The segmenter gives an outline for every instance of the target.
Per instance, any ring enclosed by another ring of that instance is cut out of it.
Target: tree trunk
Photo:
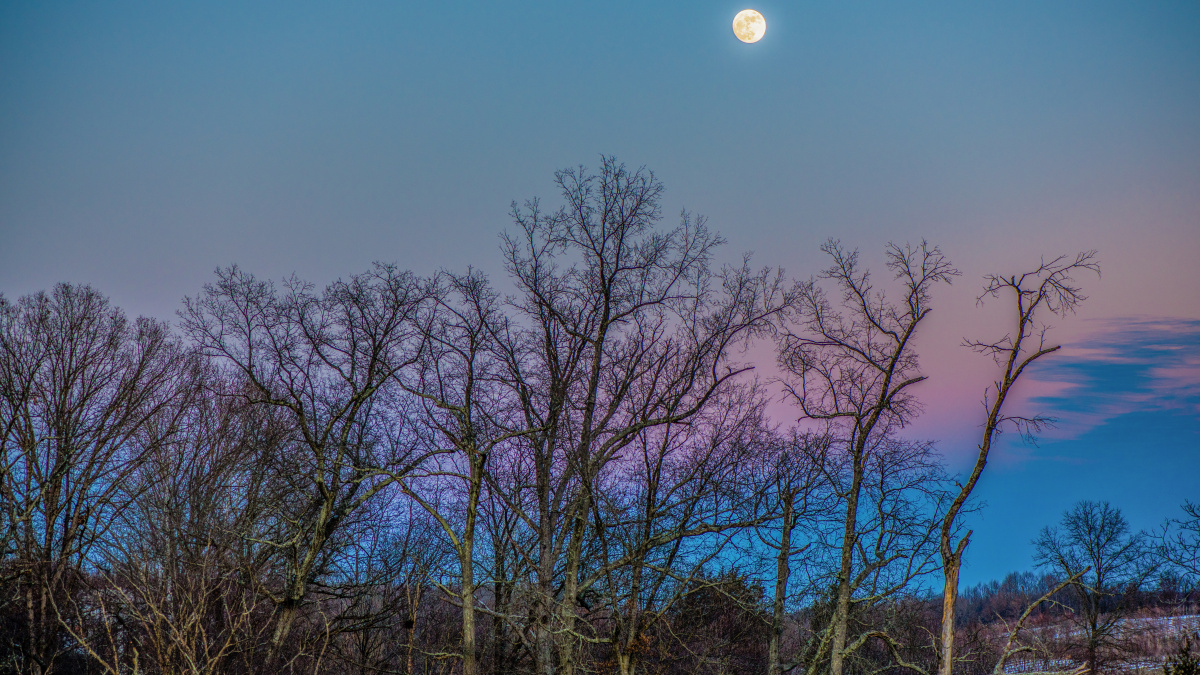
[[[617,634],[613,642],[619,669],[622,675],[632,675],[636,667],[634,652],[641,632],[639,599],[642,586],[643,565],[639,562],[634,564],[631,579],[629,600],[626,604],[628,615],[623,621],[617,611]],[[649,519],[644,526],[643,536],[648,538]]]
[[[955,620],[955,610],[961,561],[961,555],[956,555],[944,562],[944,586],[942,616],[941,653],[938,675],[950,675],[953,663]],[[963,547],[964,540],[959,547],[960,554]]]
[[[408,641],[406,657],[407,673],[411,675],[415,674],[414,662],[416,623],[419,616],[423,590],[419,583],[414,585],[409,583],[406,587],[406,594],[408,602]]]
[[[768,657],[768,675],[782,675],[782,664],[780,658],[780,643],[782,634],[788,581],[790,574],[790,539],[792,527],[794,502],[794,494],[789,492],[785,498],[779,551],[777,559],[777,573]]]
[[[539,547],[537,576],[538,592],[534,608],[536,672],[542,675],[553,675],[556,671],[553,629],[555,588],[554,584],[555,538],[559,534],[550,506],[551,461],[547,447],[553,447],[555,440],[551,438],[544,440],[544,444],[536,456],[536,482],[539,518],[537,537]]]
[[[476,632],[474,606],[474,586],[472,566],[469,562],[472,551],[472,543],[471,538],[464,537],[464,558],[468,559],[463,568],[461,596],[463,614],[462,619],[462,653],[463,675],[476,675],[477,671],[476,650]]]
[[[591,507],[587,497],[581,497],[576,507],[576,512],[573,518],[571,539],[568,545],[560,613],[559,668],[560,675],[574,675],[574,646],[572,637],[574,633],[576,614],[576,602],[579,592],[578,583],[581,566],[582,549],[586,526],[584,516]]]
[[[539,533],[541,553],[539,576],[539,594],[534,611],[536,659],[537,671],[540,675],[554,675],[557,670],[553,624],[554,618],[554,598],[555,594],[553,570],[552,545],[554,535],[549,514],[543,509],[542,527]]]
[[[847,499],[847,506],[843,539],[835,609],[833,619],[833,633],[830,669],[831,675],[842,675],[844,666],[844,650],[846,645],[851,595],[851,582],[853,553],[857,532],[857,510],[864,470],[862,458],[865,448],[856,448],[851,489]],[[865,446],[865,439],[861,439],[858,444]]]
[[[287,637],[296,616],[299,600],[294,600],[289,598],[279,605],[275,629],[272,636],[270,653],[272,657],[278,654],[279,649],[283,642]]]
[[[49,671],[50,655],[43,639],[44,633],[44,625],[38,618],[45,619],[44,612],[40,618],[35,608],[34,593],[35,584],[42,588],[41,577],[35,581],[31,580],[25,594],[28,643],[27,656],[32,662],[32,673],[40,675]],[[45,602],[45,594],[44,589],[39,597],[40,603],[44,610]]]
[[[462,653],[463,675],[477,675],[475,611],[474,607],[473,546],[483,475],[483,458],[476,450],[468,455],[471,465],[471,471],[467,511],[460,556],[462,571],[461,601],[462,607]]]
[[[494,617],[492,621],[493,647],[493,672],[497,675],[509,675],[509,650],[504,621],[498,617]],[[497,613],[502,615],[508,612],[511,585],[504,581],[497,580],[494,585],[495,604]],[[507,577],[502,557],[497,564],[498,575],[501,580]],[[503,556],[503,552],[497,552],[497,556]]]
[[[1091,675],[1095,675],[1097,671],[1098,636],[1099,632],[1098,624],[1099,608],[1098,600],[1090,609],[1092,615],[1089,619],[1090,629],[1087,636],[1086,662],[1087,672]]]
[[[542,615],[536,634],[536,639],[538,671],[541,675],[554,675],[556,671],[553,637],[552,631],[548,625],[549,617],[548,607],[543,606]]]

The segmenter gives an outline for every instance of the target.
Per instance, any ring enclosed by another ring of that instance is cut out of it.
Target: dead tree
[[[944,575],[940,647],[939,675],[950,675],[954,659],[955,608],[962,557],[971,537],[971,530],[955,542],[954,537],[958,519],[985,468],[995,436],[1007,425],[1029,437],[1049,421],[1045,417],[1009,415],[1003,409],[1013,387],[1028,367],[1039,359],[1061,348],[1047,342],[1046,314],[1062,318],[1072,313],[1085,298],[1074,277],[1083,271],[1100,273],[1094,250],[1077,254],[1073,260],[1062,256],[1043,262],[1032,272],[1012,276],[988,275],[979,303],[988,298],[1010,298],[1015,306],[1015,320],[1011,331],[999,340],[991,341],[967,340],[964,344],[977,352],[990,356],[1002,369],[999,377],[984,394],[985,419],[974,467],[943,517],[939,545]]]
[[[928,313],[932,288],[958,274],[939,249],[923,243],[917,247],[890,245],[887,249],[887,267],[900,287],[901,300],[894,303],[875,287],[868,272],[860,267],[857,251],[847,251],[835,240],[821,247],[833,261],[819,278],[833,287],[837,300],[831,300],[820,282],[811,282],[804,290],[796,320],[779,344],[779,363],[786,372],[785,385],[802,411],[802,419],[825,423],[842,438],[847,455],[849,475],[844,494],[844,514],[835,587],[835,603],[828,645],[831,673],[842,675],[847,651],[847,628],[854,582],[854,555],[859,542],[858,509],[870,456],[888,430],[904,425],[918,410],[910,389],[923,379],[912,343],[915,332]]]

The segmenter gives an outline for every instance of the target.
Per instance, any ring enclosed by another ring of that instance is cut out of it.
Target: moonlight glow
[[[759,41],[765,33],[766,27],[765,19],[761,13],[752,9],[744,9],[735,16],[732,26],[734,33],[738,39],[746,43],[753,43]]]

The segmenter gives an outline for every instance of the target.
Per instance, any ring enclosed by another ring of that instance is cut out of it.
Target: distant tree
[[[1171,520],[1163,532],[1160,551],[1165,563],[1171,572],[1182,577],[1188,590],[1200,590],[1200,504],[1188,501],[1182,507],[1184,517]]]
[[[766,646],[769,623],[763,608],[763,587],[747,576],[733,570],[712,577],[691,580],[689,590],[670,612],[670,636],[675,644],[668,655],[675,663],[675,671],[697,675],[728,675],[763,672],[766,666]]]
[[[1094,250],[1077,254],[1073,260],[1062,256],[1043,262],[1032,272],[1006,277],[994,274],[988,276],[980,302],[987,298],[1011,297],[1015,306],[1016,322],[1003,338],[992,341],[967,340],[965,344],[977,352],[991,356],[1002,369],[998,378],[984,394],[985,420],[974,466],[943,517],[939,545],[944,576],[939,675],[950,675],[954,660],[955,612],[959,574],[964,553],[970,539],[971,530],[954,542],[958,520],[986,465],[994,438],[1007,424],[1027,436],[1039,430],[1048,420],[1039,416],[1018,416],[1005,413],[1004,406],[1013,387],[1028,367],[1040,358],[1059,350],[1060,346],[1047,343],[1046,314],[1062,317],[1073,312],[1085,298],[1073,276],[1084,271],[1099,272]]]
[[[963,590],[958,596],[956,625],[967,623],[981,623],[999,620],[1007,622],[1015,620],[1029,605],[1032,600],[1042,595],[1056,583],[1057,577],[1052,574],[1025,571],[1008,573],[1003,579],[983,583]],[[1051,604],[1038,611],[1044,612]]]
[[[1037,566],[1051,570],[1065,578],[1077,578],[1069,584],[1074,596],[1071,620],[1079,629],[1080,639],[1078,646],[1088,671],[1093,673],[1103,668],[1105,661],[1123,651],[1121,635],[1118,629],[1120,621],[1128,615],[1130,600],[1156,568],[1145,533],[1132,531],[1119,509],[1106,502],[1081,501],[1064,513],[1059,526],[1045,528],[1035,541]]]

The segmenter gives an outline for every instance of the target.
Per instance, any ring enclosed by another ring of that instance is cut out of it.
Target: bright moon
[[[766,28],[765,18],[758,11],[751,9],[746,9],[739,12],[735,17],[732,25],[734,33],[739,40],[746,43],[753,43],[758,41],[764,36]]]

